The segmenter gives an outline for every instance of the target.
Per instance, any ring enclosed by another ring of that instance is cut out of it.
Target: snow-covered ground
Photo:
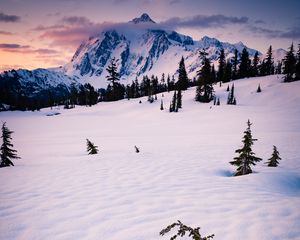
[[[200,226],[202,235],[215,233],[215,239],[237,240],[270,239],[274,240],[291,239],[300,239],[300,81],[291,83],[282,83],[281,76],[273,76],[238,80],[234,82],[238,106],[226,105],[227,93],[227,83],[221,87],[215,86],[216,94],[220,97],[221,106],[194,102],[195,89],[191,88],[183,93],[183,109],[176,113],[168,113],[168,107],[173,93],[165,93],[163,98],[165,111],[159,111],[161,94],[156,102],[149,104],[144,97],[140,105],[138,99],[99,104],[90,108],[80,107],[71,110],[57,109],[44,109],[39,112],[0,112],[1,122],[6,121],[9,128],[14,131],[13,142],[22,159],[14,161],[16,167],[0,168],[0,239],[37,240],[97,239],[114,240],[156,240],[169,238],[159,236],[160,230],[178,219],[184,223],[193,227]],[[253,123],[252,128],[253,136],[258,139],[253,148],[257,156],[262,157],[263,161],[253,168],[256,173],[239,177],[230,177],[235,169],[228,163],[237,155],[233,152],[240,146],[248,118]],[[264,163],[271,156],[273,144],[278,147],[282,160],[278,168],[268,168]],[[100,150],[98,155],[91,156],[86,154],[86,137],[98,145]],[[262,89],[262,93],[255,93],[259,82]],[[137,154],[134,150],[134,145],[138,146],[141,152]],[[61,115],[45,116],[58,111]]]

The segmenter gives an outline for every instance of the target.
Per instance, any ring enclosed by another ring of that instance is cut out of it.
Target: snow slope
[[[300,239],[300,171],[300,119],[299,96],[300,82],[282,83],[282,76],[268,76],[259,78],[243,79],[234,82],[238,106],[225,105],[227,97],[227,84],[220,87],[215,85],[216,95],[221,99],[221,107],[198,103],[193,100],[196,89],[192,88],[183,93],[183,109],[176,113],[159,110],[161,95],[158,96],[159,101],[149,104],[144,97],[140,105],[138,99],[99,104],[90,108],[80,107],[71,110],[57,109],[44,109],[39,112],[0,112],[0,121],[6,121],[9,128],[15,131],[13,138],[15,146],[22,159],[15,161],[15,167],[0,169],[0,239],[34,240],[39,239],[71,240],[75,239],[138,240],[167,239],[159,236],[159,232],[162,228],[179,219],[184,223],[195,227],[200,225],[202,234],[215,234],[215,239],[242,240],[262,239],[267,240]],[[230,177],[235,168],[228,163],[235,155],[234,150],[241,146],[241,141],[248,117],[253,123],[253,136],[258,139],[253,148],[257,155],[265,160],[271,156],[273,144],[277,146],[283,160],[278,168],[268,168],[262,162],[253,168],[256,173],[239,177]],[[86,155],[85,142],[86,137],[99,146],[100,154],[92,156]],[[169,105],[173,93],[165,93],[163,99],[165,107]],[[262,89],[262,93],[255,93],[259,82]],[[134,144],[142,151],[138,154],[134,153]],[[57,112],[61,115],[49,116],[45,115]]]

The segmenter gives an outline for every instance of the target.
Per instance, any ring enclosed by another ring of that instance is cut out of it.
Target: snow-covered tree
[[[243,143],[243,147],[239,149],[238,148],[235,152],[239,154],[239,156],[235,157],[234,160],[229,163],[233,165],[238,167],[237,168],[235,175],[236,176],[244,175],[252,173],[251,165],[256,165],[256,162],[258,162],[262,160],[261,158],[255,156],[255,154],[252,150],[252,146],[257,139],[253,139],[251,129],[252,122],[251,124],[249,119],[247,122],[247,128],[245,132],[244,130],[244,136],[242,141]]]
[[[97,154],[98,152],[98,146],[94,145],[90,140],[86,139],[87,143],[87,150],[88,154],[92,155],[93,154]]]
[[[13,162],[11,161],[14,159],[18,159],[21,158],[17,156],[17,152],[14,148],[13,150],[13,145],[11,142],[12,139],[11,134],[14,132],[10,130],[9,130],[5,122],[4,122],[2,126],[2,135],[1,137],[3,142],[1,146],[0,153],[1,160],[0,167],[3,167],[14,166]]]
[[[269,161],[265,163],[268,164],[268,167],[277,167],[279,164],[279,160],[281,160],[280,155],[279,157],[279,153],[276,147],[277,146],[273,146],[273,150],[272,157],[267,160]]]

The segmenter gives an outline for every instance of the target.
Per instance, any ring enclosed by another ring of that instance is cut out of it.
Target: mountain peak
[[[140,17],[136,18],[135,18],[130,22],[136,23],[134,24],[143,23],[155,23],[150,17],[147,13],[143,13]]]

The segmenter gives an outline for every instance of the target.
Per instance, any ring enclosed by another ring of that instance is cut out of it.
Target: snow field
[[[158,235],[160,230],[176,220],[180,220],[184,223],[193,227],[200,226],[202,235],[215,233],[215,239],[226,239],[230,240],[247,239],[300,239],[300,213],[299,208],[300,198],[300,148],[300,119],[299,96],[300,82],[284,84],[280,75],[239,80],[234,82],[237,106],[226,105],[227,95],[227,83],[220,87],[215,85],[216,95],[221,99],[221,106],[194,102],[195,87],[183,92],[183,109],[176,113],[169,113],[168,109],[173,93],[164,93],[164,111],[159,111],[161,93],[153,104],[148,103],[145,98],[129,100],[107,103],[101,103],[89,108],[77,106],[72,110],[56,109],[43,109],[39,112],[0,112],[0,119],[7,122],[7,126],[16,133],[12,135],[14,145],[22,159],[14,161],[16,167],[0,168],[0,239],[64,239],[85,239],[136,240],[169,239]],[[246,176],[230,177],[235,169],[229,163],[235,155],[234,151],[240,146],[247,119],[253,122],[252,129],[253,136],[258,139],[253,148],[257,156],[264,160],[253,167],[254,173]],[[277,146],[282,160],[278,168],[268,168],[264,163],[271,156],[273,144]],[[99,146],[99,154],[92,156],[86,153],[86,137]],[[46,116],[49,112],[61,112],[60,116]],[[259,82],[263,93],[255,93]],[[135,154],[134,145],[138,146],[142,152]]]

